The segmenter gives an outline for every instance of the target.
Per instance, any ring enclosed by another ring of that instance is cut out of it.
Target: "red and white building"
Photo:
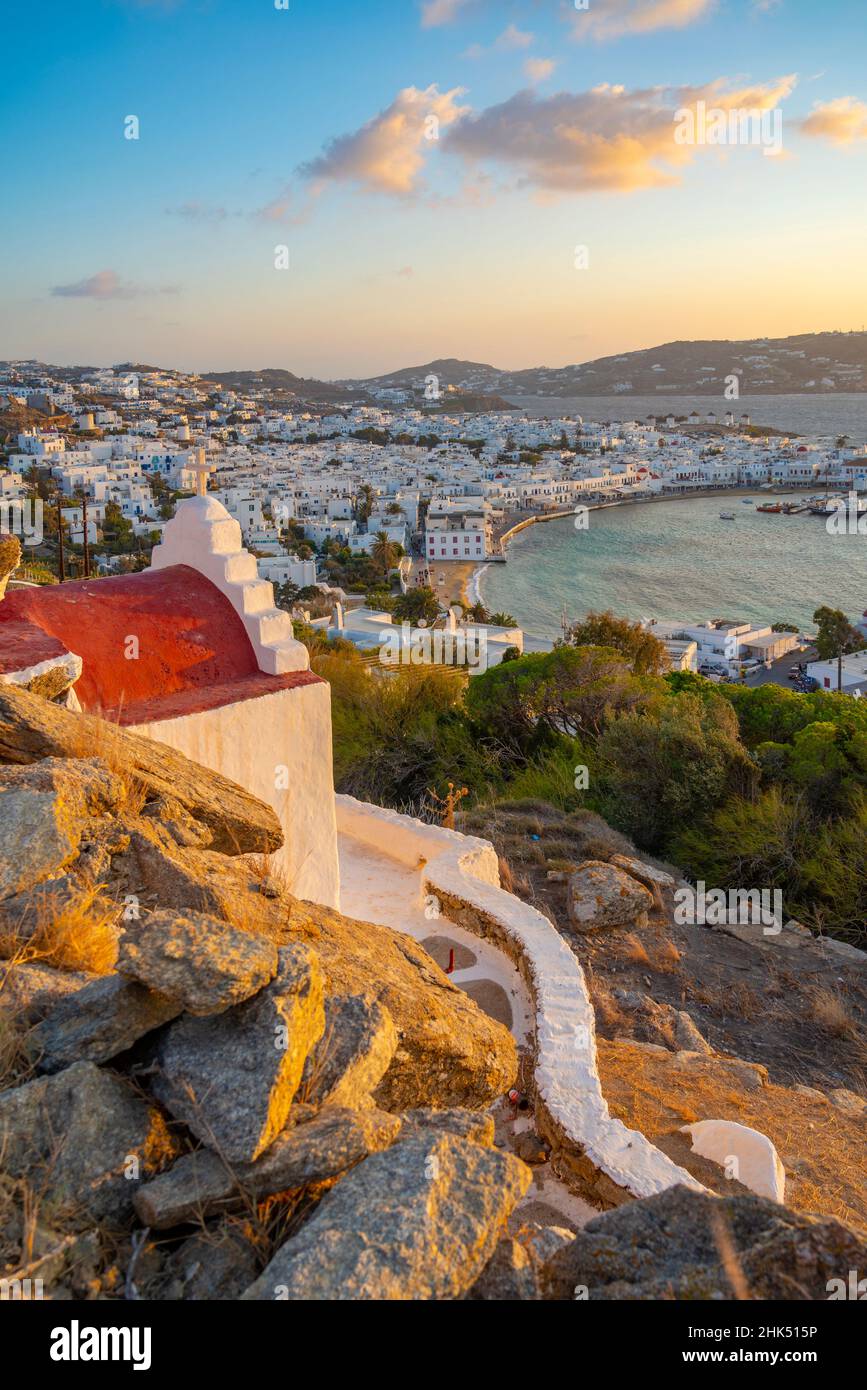
[[[455,500],[433,501],[428,510],[425,529],[425,552],[428,562],[458,560],[483,562],[492,552],[492,539],[489,504],[476,498]]]

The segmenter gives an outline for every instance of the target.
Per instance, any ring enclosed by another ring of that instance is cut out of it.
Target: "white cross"
[[[192,466],[196,476],[196,492],[198,496],[203,497],[207,495],[208,485],[208,477],[216,471],[216,466],[208,461],[203,449],[198,449],[196,463]]]

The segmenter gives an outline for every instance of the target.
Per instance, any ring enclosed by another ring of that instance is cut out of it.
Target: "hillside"
[[[274,397],[284,397],[291,400],[322,404],[333,403],[347,403],[350,399],[365,394],[362,390],[348,390],[343,386],[312,379],[305,379],[281,368],[265,368],[258,370],[233,370],[221,372],[208,371],[202,374],[203,385],[213,383],[215,387],[245,393],[266,391]]]
[[[722,396],[727,375],[738,373],[742,391],[760,394],[851,392],[867,390],[867,333],[819,333],[772,339],[678,341],[558,368],[540,367],[508,371],[485,364],[449,358],[346,384],[369,389],[423,389],[426,376],[437,375],[441,386],[452,386],[475,392],[496,392],[507,397],[515,395],[585,396],[661,393]]]
[[[423,407],[437,409],[436,403],[423,399],[428,379],[435,376],[440,390],[458,393],[438,408],[470,411],[507,409],[509,401],[525,396],[602,396],[659,395],[662,410],[669,395],[723,396],[727,376],[738,375],[741,394],[826,394],[867,391],[867,332],[823,332],[778,338],[681,340],[565,366],[510,369],[458,358],[440,358],[373,377],[324,380],[301,377],[284,368],[239,369],[201,372],[202,386],[248,394],[265,393],[275,404],[346,405],[354,401],[367,401],[385,390],[412,392]],[[93,368],[64,368],[34,363],[58,379],[75,381]],[[171,370],[125,364],[122,370],[152,371]]]

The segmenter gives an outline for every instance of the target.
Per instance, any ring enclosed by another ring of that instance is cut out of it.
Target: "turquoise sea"
[[[810,629],[814,610],[823,603],[843,609],[852,619],[867,610],[867,536],[829,535],[823,519],[811,515],[758,514],[753,503],[767,500],[767,495],[749,494],[752,505],[743,505],[740,492],[725,491],[713,497],[632,504],[591,511],[588,530],[575,530],[573,517],[537,524],[517,533],[507,545],[508,563],[487,566],[479,581],[481,597],[490,610],[510,611],[527,632],[550,640],[560,636],[562,610],[570,620],[594,610],[610,609],[621,616],[692,621],[714,618],[762,622],[786,621]],[[736,513],[734,522],[719,519],[723,511]]]

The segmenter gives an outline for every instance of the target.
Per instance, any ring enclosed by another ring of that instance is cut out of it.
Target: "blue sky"
[[[4,17],[8,81],[0,92],[6,203],[0,266],[0,356],[36,356],[55,362],[108,362],[132,358],[191,368],[276,365],[324,377],[377,372],[442,355],[460,355],[507,366],[556,365],[681,337],[744,336],[863,326],[867,313],[863,253],[867,164],[867,7],[862,0],[591,0],[583,12],[560,0],[289,0],[285,10],[268,0],[47,0]],[[677,148],[672,139],[675,113],[700,101],[725,110],[759,106],[782,117],[783,150],[777,158],[746,146]],[[130,114],[141,123],[137,141],[123,138]],[[289,270],[275,269],[277,246],[288,247]],[[587,246],[589,267],[575,269],[577,245]]]

